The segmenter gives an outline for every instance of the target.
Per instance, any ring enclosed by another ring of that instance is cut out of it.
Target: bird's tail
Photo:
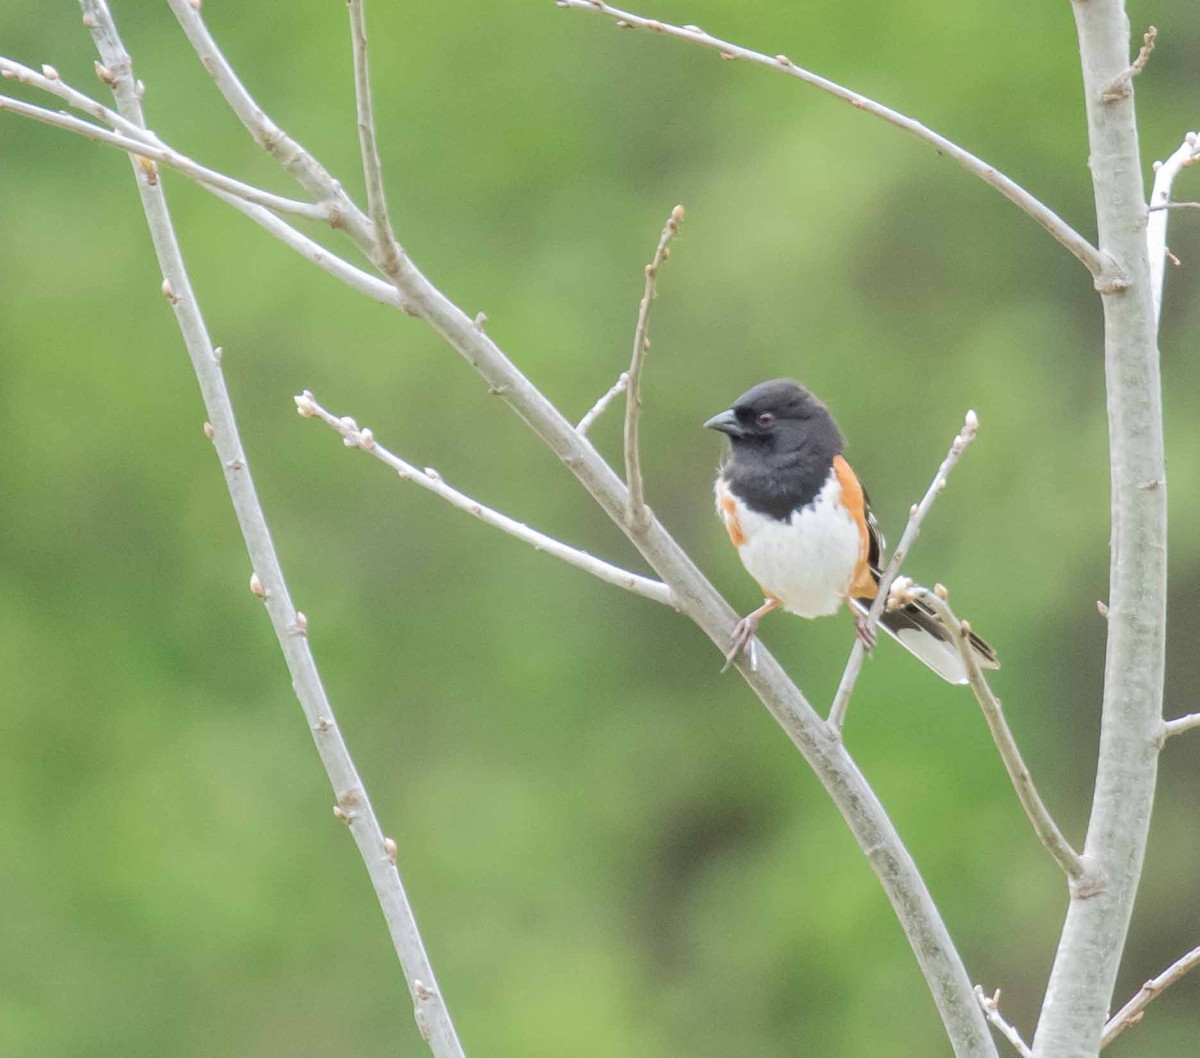
[[[900,608],[884,611],[879,620],[880,626],[894,639],[941,677],[954,684],[966,684],[968,680],[967,670],[953,637],[953,633],[944,626],[933,610],[919,600],[915,600]],[[972,631],[969,636],[971,648],[980,666],[987,669],[1000,668],[994,649]],[[870,609],[870,599],[851,599],[852,603],[864,614]]]

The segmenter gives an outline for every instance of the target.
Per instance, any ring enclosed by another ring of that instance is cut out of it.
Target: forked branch
[[[1200,945],[1178,960],[1158,976],[1146,982],[1143,986],[1105,1025],[1101,1040],[1101,1048],[1105,1047],[1126,1029],[1139,1022],[1144,1015],[1144,1009],[1152,1000],[1194,968],[1200,964]]]
[[[1021,1036],[1017,1029],[1000,1014],[999,1008],[1000,990],[996,990],[992,996],[987,996],[981,986],[976,985],[974,991],[978,1001],[989,1023],[996,1027],[1012,1045],[1021,1058],[1032,1058],[1032,1052]]]
[[[665,584],[617,567],[584,551],[563,543],[484,505],[447,485],[433,468],[418,469],[378,444],[370,428],[359,427],[353,418],[335,416],[317,403],[310,392],[306,391],[294,399],[300,416],[318,418],[341,435],[347,446],[363,450],[394,470],[402,479],[416,484],[488,524],[606,582],[667,606],[676,606],[671,591]]]
[[[1004,717],[1000,701],[992,692],[970,642],[970,626],[956,617],[946,600],[938,593],[913,584],[906,578],[897,578],[891,589],[888,606],[901,607],[917,599],[933,610],[945,628],[951,633],[967,671],[969,684],[981,709],[1019,800],[1038,837],[1070,879],[1074,892],[1085,896],[1099,881],[1062,834],[1040,797]]]
[[[797,65],[785,55],[769,56],[708,34],[697,26],[679,26],[633,14],[597,0],[556,0],[558,7],[602,13],[616,19],[618,27],[646,30],[672,37],[716,51],[725,59],[740,59],[778,71],[816,87],[925,141],[994,188],[1032,218],[1068,250],[1102,283],[1120,282],[1120,273],[1116,263],[1026,190],[992,166],[955,143],[919,122],[852,90]]]

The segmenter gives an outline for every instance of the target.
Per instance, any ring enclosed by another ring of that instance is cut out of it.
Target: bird
[[[885,541],[870,508],[868,496],[844,455],[844,439],[828,407],[801,384],[790,379],[775,379],[753,386],[729,407],[706,421],[703,426],[728,435],[728,455],[720,465],[714,487],[717,511],[742,562],[763,590],[764,604],[739,621],[726,662],[727,668],[755,634],[760,618],[780,608],[808,619],[834,614],[845,602],[854,616],[858,635],[870,651],[875,637],[866,620],[882,574]],[[968,671],[951,634],[934,612],[918,598],[880,614],[879,626],[948,683],[967,684]],[[971,631],[970,646],[981,668],[999,668],[995,650]]]

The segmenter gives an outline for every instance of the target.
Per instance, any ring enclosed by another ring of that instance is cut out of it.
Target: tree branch
[[[626,412],[624,430],[624,446],[627,486],[629,491],[628,518],[633,529],[644,528],[648,518],[644,495],[644,484],[641,471],[639,433],[641,402],[640,382],[642,369],[649,347],[648,326],[650,307],[656,295],[656,281],[659,268],[669,255],[668,242],[678,231],[684,215],[683,206],[677,205],[663,228],[652,260],[645,268],[645,281],[643,297],[640,302],[626,390]]]
[[[1144,1008],[1163,991],[1181,978],[1200,963],[1200,947],[1196,947],[1178,960],[1158,976],[1146,982],[1138,993],[1133,996],[1104,1026],[1100,1044],[1101,1049],[1109,1044],[1127,1028],[1139,1022],[1144,1014]]]
[[[978,427],[978,420],[973,410],[967,412],[961,431],[955,437],[931,484],[920,502],[911,508],[909,520],[888,564],[881,575],[876,594],[867,616],[867,630],[874,630],[886,605],[891,586],[912,545],[918,537],[922,523],[937,496],[944,490],[949,475],[968,445],[974,440]],[[857,636],[833,700],[827,723],[840,735],[844,727],[849,701],[866,656],[863,636]]]
[[[1020,802],[1039,839],[1072,881],[1074,890],[1094,888],[1099,882],[1062,834],[1040,798],[1028,769],[1004,717],[1000,701],[992,692],[969,641],[970,626],[956,617],[946,600],[938,593],[913,584],[906,578],[899,578],[893,585],[887,604],[898,608],[917,599],[934,611],[945,628],[952,633],[968,675],[968,683],[982,710],[993,738]]]
[[[1032,1058],[1032,1053],[1015,1027],[1005,1020],[999,1011],[1000,989],[996,990],[992,996],[986,996],[981,986],[976,985],[974,991],[978,1001],[988,1021],[1002,1033],[1022,1058]]]
[[[629,371],[624,371],[619,375],[617,380],[611,388],[597,400],[576,426],[576,430],[581,436],[585,436],[591,427],[613,401],[626,390],[629,379]]]
[[[1130,64],[1129,24],[1123,0],[1089,0],[1071,5],[1079,41],[1099,246],[1117,262],[1126,285],[1101,291],[1104,316],[1106,397],[1111,471],[1111,517],[1108,633],[1099,751],[1091,814],[1082,855],[1102,878],[1102,888],[1073,890],[1033,1044],[1035,1058],[1069,1058],[1096,1053],[1116,978],[1143,864],[1155,790],[1161,731],[1166,615],[1166,488],[1161,381],[1153,294],[1145,231],[1147,215],[1132,85],[1130,95],[1109,103],[1102,100],[1104,89]]]
[[[332,219],[329,207],[290,199],[258,188],[203,166],[163,145],[161,141],[151,142],[147,139],[137,139],[96,126],[67,114],[49,110],[6,96],[0,96],[0,111],[8,111],[39,122],[74,132],[95,141],[147,160],[167,165],[193,181],[217,189],[269,209],[328,223]],[[158,179],[154,165],[143,162],[141,167],[148,177]]]
[[[368,201],[368,212],[372,222],[379,253],[378,265],[390,277],[394,277],[398,269],[398,258],[403,251],[399,247],[389,220],[370,88],[367,40],[363,0],[347,0],[352,40],[357,118],[363,169]]]
[[[335,814],[347,824],[364,860],[411,991],[418,1023],[436,1058],[462,1058],[463,1053],[437,985],[396,867],[396,842],[384,836],[335,719],[307,641],[307,619],[294,608],[250,473],[222,372],[189,280],[161,185],[134,161],[134,173],[164,281],[164,287],[196,373],[209,420],[206,426],[219,456],[229,494],[254,568],[250,587],[265,605],[337,800]],[[132,75],[131,64],[104,0],[79,0],[103,64],[112,72],[114,92],[123,117],[140,126],[145,126]]]
[[[670,607],[675,607],[674,598],[666,585],[610,564],[586,552],[563,543],[484,505],[447,485],[431,467],[420,470],[379,445],[368,428],[361,428],[349,417],[336,417],[316,402],[311,393],[306,391],[295,399],[300,416],[318,418],[340,434],[348,447],[360,448],[393,469],[402,479],[415,483],[482,521],[603,581]]]
[[[1111,258],[1091,244],[1060,217],[1019,185],[992,166],[921,123],[843,86],[796,65],[785,55],[769,56],[715,37],[694,26],[678,26],[630,13],[596,0],[555,0],[558,7],[596,12],[615,18],[619,27],[648,30],[715,50],[725,59],[742,59],[789,75],[850,103],[855,108],[869,113],[933,145],[936,149],[991,186],[1033,219],[1080,261],[1100,283],[1120,282],[1120,272]]]
[[[1194,713],[1166,721],[1164,725],[1164,738],[1168,738],[1196,727],[1200,727],[1200,713]]]
[[[1154,166],[1155,177],[1150,200],[1150,212],[1146,227],[1146,237],[1155,320],[1160,318],[1167,252],[1166,237],[1169,207],[1173,205],[1191,207],[1192,203],[1170,203],[1170,194],[1174,179],[1183,169],[1195,163],[1200,157],[1200,134],[1189,131],[1180,147],[1165,161],[1156,162]]]

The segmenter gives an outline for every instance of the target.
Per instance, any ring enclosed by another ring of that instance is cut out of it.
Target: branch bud
[[[373,431],[368,428],[363,428],[359,434],[359,446],[366,450],[372,450],[375,446],[375,441]]]
[[[384,837],[383,841],[386,857],[389,863],[395,866],[397,862],[397,845],[394,839],[390,837]]]
[[[49,80],[60,80],[60,75],[56,68],[48,64],[42,64],[42,75]]]
[[[306,390],[300,395],[296,395],[294,398],[298,414],[303,417],[311,417],[317,415],[317,407],[312,397],[311,392]]]
[[[115,76],[112,70],[98,61],[94,61],[94,68],[96,75],[101,82],[110,88],[115,85]]]
[[[252,572],[249,582],[249,587],[252,593],[258,598],[265,601],[266,595],[266,590],[259,577],[257,572]]]
[[[203,431],[206,438],[212,440],[215,434],[214,428],[210,422],[205,421],[203,425]]]
[[[169,303],[174,304],[178,302],[179,298],[174,292],[171,282],[168,278],[164,278],[161,285],[161,291],[163,295]]]

